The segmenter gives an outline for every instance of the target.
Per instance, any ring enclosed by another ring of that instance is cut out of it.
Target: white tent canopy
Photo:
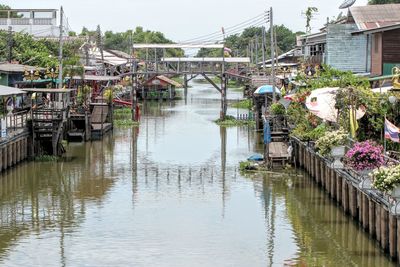
[[[323,88],[314,90],[311,94],[306,101],[306,105],[310,112],[322,119],[328,121],[333,122],[337,122],[338,116],[338,111],[335,106],[336,104],[336,94],[339,87],[331,88]],[[358,120],[362,118],[365,114],[365,110],[361,108],[356,111],[356,119]]]

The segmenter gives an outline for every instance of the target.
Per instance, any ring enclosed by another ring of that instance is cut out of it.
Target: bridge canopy
[[[250,63],[250,58],[246,57],[224,57],[226,58],[218,57],[170,57],[168,58],[162,58],[161,61],[164,62],[174,63],[177,62],[200,63],[223,63],[221,62],[230,63]]]
[[[178,43],[174,44],[134,44],[133,47],[135,49],[148,49],[146,48],[153,49],[199,49],[203,48],[208,49],[222,49],[224,48],[224,44],[181,44]]]

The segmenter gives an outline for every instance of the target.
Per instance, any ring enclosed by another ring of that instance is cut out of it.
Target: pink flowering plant
[[[346,153],[345,160],[346,164],[356,170],[356,171],[371,170],[378,168],[384,165],[385,161],[383,151],[383,147],[368,139],[367,141],[355,143],[355,145]]]

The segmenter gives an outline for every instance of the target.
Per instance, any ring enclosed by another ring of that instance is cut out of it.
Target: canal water
[[[140,128],[117,129],[102,141],[80,144],[68,144],[66,157],[59,162],[30,162],[8,171],[0,177],[0,266],[249,266],[394,266],[362,229],[348,217],[301,171],[291,170],[268,174],[241,175],[238,169],[238,162],[261,149],[261,137],[246,127],[223,129],[211,122],[219,116],[219,95],[210,85],[194,83],[186,103],[182,100],[175,103],[155,103],[143,106]],[[241,93],[233,91],[228,96],[232,102],[241,97]],[[246,112],[230,108],[229,113],[235,115]]]

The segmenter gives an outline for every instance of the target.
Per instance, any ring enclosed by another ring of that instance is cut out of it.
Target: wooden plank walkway
[[[283,142],[273,142],[269,144],[269,161],[273,168],[274,165],[279,165],[283,166],[289,161],[291,157],[288,152],[288,144],[287,144]]]

